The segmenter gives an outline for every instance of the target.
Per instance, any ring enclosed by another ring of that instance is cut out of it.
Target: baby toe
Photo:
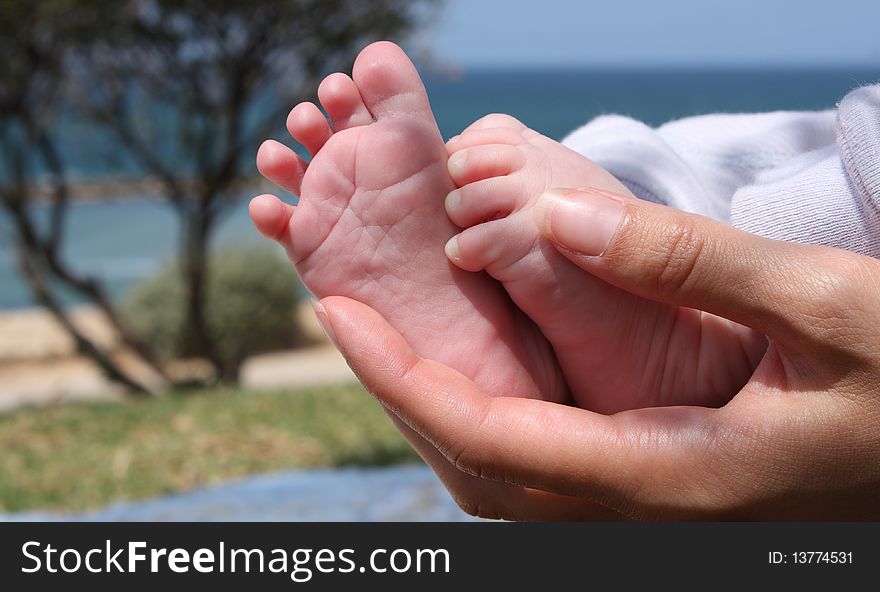
[[[458,187],[491,177],[507,175],[516,171],[525,165],[525,156],[517,147],[506,144],[490,144],[463,149],[455,153],[448,159],[448,172]]]
[[[517,131],[521,131],[528,128],[524,124],[514,117],[507,114],[497,113],[493,113],[482,117],[466,128],[463,133],[466,133],[474,130],[492,128],[506,128]]]
[[[352,76],[367,107],[376,120],[403,114],[413,115],[433,122],[433,116],[425,88],[416,68],[409,58],[399,46],[387,41],[379,41],[368,46],[360,52],[354,63]]]
[[[455,190],[448,195],[445,202],[446,211],[451,220],[459,227],[465,228],[488,221],[497,219],[507,216],[524,202],[524,192],[520,180],[514,176],[502,176],[489,178],[465,185]]]
[[[290,246],[289,224],[295,208],[283,202],[273,195],[265,194],[253,198],[249,204],[249,214],[257,230],[266,237],[276,241],[289,250]]]
[[[521,132],[508,128],[503,128],[499,127],[473,130],[462,134],[451,139],[447,143],[447,150],[450,155],[461,150],[477,146],[491,144],[506,144],[516,146],[525,142]]]
[[[267,140],[261,144],[258,150],[256,160],[257,167],[261,174],[269,180],[285,190],[298,195],[300,192],[302,180],[308,165],[305,161],[286,146],[273,140]]]
[[[297,105],[290,112],[286,122],[288,131],[294,139],[305,147],[313,157],[320,150],[333,133],[325,116],[316,105],[310,102],[305,102]]]
[[[529,254],[536,248],[539,238],[534,230],[534,225],[522,215],[524,209],[505,218],[484,223],[466,229],[448,241],[444,249],[449,260],[458,267],[467,271],[476,272],[484,270],[499,281],[507,281],[515,276],[514,266],[517,262],[526,260]]]
[[[349,76],[341,73],[330,74],[318,87],[318,96],[321,103],[327,112],[332,122],[334,130],[338,132],[356,126],[367,125],[373,121],[373,116],[367,108],[355,83]]]

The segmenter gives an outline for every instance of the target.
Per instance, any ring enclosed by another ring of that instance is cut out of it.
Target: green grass
[[[311,390],[250,393],[231,389],[168,395],[147,400],[118,403],[83,403],[24,409],[0,417],[0,511],[19,511],[27,509],[81,510],[120,500],[137,499],[189,489],[244,475],[297,468],[354,465],[381,465],[414,461],[418,458],[375,402],[361,387],[355,385]]]

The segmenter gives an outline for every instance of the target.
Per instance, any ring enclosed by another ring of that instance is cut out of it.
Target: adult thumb
[[[617,287],[649,299],[709,312],[745,325],[785,342],[803,345],[803,340],[815,334],[815,319],[828,313],[829,302],[839,301],[840,286],[850,286],[842,261],[857,255],[835,249],[786,243],[749,234],[708,218],[687,213],[671,208],[598,189],[554,189],[542,194],[535,206],[535,221],[543,235],[566,257],[584,270]]]

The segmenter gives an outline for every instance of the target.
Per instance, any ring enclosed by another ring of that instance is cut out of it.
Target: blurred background
[[[864,0],[819,1],[743,0],[736,2],[651,1],[327,0],[46,0],[42,2],[0,1],[0,259],[0,513],[8,518],[449,520],[463,517],[322,336],[289,262],[251,228],[245,207],[250,196],[272,190],[257,174],[253,159],[260,141],[270,136],[299,149],[284,133],[285,113],[299,101],[312,99],[319,80],[330,71],[348,70],[359,49],[375,39],[401,42],[421,68],[441,131],[448,138],[487,112],[507,112],[555,139],[602,113],[622,113],[653,124],[700,113],[830,109],[851,88],[880,80],[880,3]]]

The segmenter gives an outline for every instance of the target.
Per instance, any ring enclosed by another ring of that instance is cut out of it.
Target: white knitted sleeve
[[[619,116],[603,116],[574,131],[562,142],[606,168],[640,197],[725,221],[744,230],[777,239],[835,246],[878,257],[880,253],[880,85],[854,90],[841,101],[836,111],[706,115],[674,121],[654,129],[632,119]]]

